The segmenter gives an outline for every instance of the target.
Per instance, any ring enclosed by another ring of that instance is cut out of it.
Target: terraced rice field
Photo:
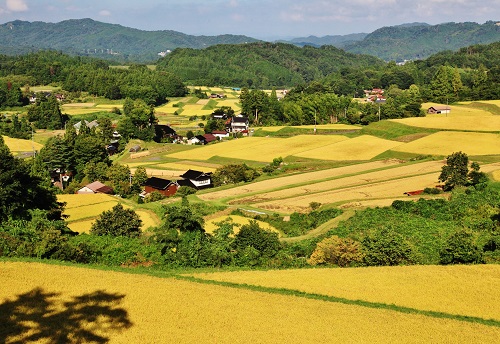
[[[246,198],[239,199],[237,203],[255,203],[256,198],[259,202],[289,198],[293,198],[316,193],[322,194],[327,190],[340,190],[360,185],[364,185],[368,188],[370,185],[390,180],[395,180],[417,175],[440,171],[443,165],[443,161],[429,161],[429,162],[400,166],[385,170],[366,173],[315,183],[308,183],[304,185],[295,187],[290,187],[278,191],[268,192]],[[437,176],[434,181],[437,182]]]
[[[322,180],[329,178],[341,177],[341,176],[360,173],[366,171],[391,167],[392,166],[396,166],[402,164],[397,160],[384,160],[358,164],[335,168],[300,174],[281,177],[240,186],[225,190],[208,193],[199,195],[199,198],[206,200],[213,200],[243,196],[249,193],[261,193],[268,192],[275,189]]]
[[[261,195],[255,195],[255,204],[251,198],[243,200],[237,200],[232,203],[236,204],[243,203],[250,203],[255,207],[266,210],[286,213],[301,212],[305,212],[309,211],[311,202],[319,202],[323,204],[342,203],[353,201],[373,199],[395,198],[399,197],[402,199],[406,198],[404,192],[423,189],[427,187],[434,187],[437,183],[439,173],[433,173],[424,175],[415,176],[393,180],[356,186],[299,196],[292,196],[288,198],[280,199],[275,199],[268,201],[261,202]]]
[[[274,288],[286,288],[309,293],[339,297],[354,300],[361,300],[389,304],[417,309],[490,319],[500,320],[500,265],[473,265],[469,266],[458,265],[456,266],[413,266],[337,269],[313,269],[211,273],[198,274],[194,275],[199,278],[243,284],[257,285]]]
[[[324,191],[315,193],[299,195],[295,193],[289,195],[285,198],[274,198],[271,200],[264,200],[272,193],[259,194],[243,199],[237,199],[228,203],[233,204],[250,204],[257,208],[285,213],[300,212],[306,212],[310,209],[309,204],[312,202],[319,202],[325,204],[355,202],[363,202],[369,200],[381,200],[382,202],[386,199],[407,199],[404,193],[408,191],[421,190],[427,187],[435,187],[438,183],[438,179],[440,172],[404,177],[395,177],[396,179],[378,182],[372,182],[368,181],[366,184]],[[481,171],[488,173],[500,169],[500,163],[481,165]],[[385,204],[377,204],[377,206],[382,206]],[[285,197],[282,193],[279,196]],[[284,189],[284,194],[288,191]],[[432,169],[431,165],[428,170]],[[383,175],[386,171],[382,171]],[[386,170],[390,173],[391,170]]]
[[[495,343],[500,336],[499,322],[482,324],[473,319],[463,319],[432,314],[422,315],[411,309],[405,312],[386,304],[359,303],[354,298],[371,299],[377,294],[370,287],[380,291],[382,300],[407,303],[419,285],[424,288],[423,293],[431,297],[436,306],[451,311],[456,304],[459,311],[468,311],[465,306],[470,305],[470,314],[489,315],[492,306],[499,303],[492,295],[498,295],[498,279],[491,281],[491,273],[499,274],[498,270],[462,274],[447,270],[440,270],[430,276],[423,271],[418,275],[429,279],[414,279],[412,269],[425,267],[392,268],[402,274],[378,268],[325,270],[297,271],[297,277],[285,271],[267,271],[263,283],[279,284],[286,289],[317,289],[324,294],[337,294],[345,283],[354,287],[345,289],[350,300],[341,300],[327,296],[321,300],[269,291],[253,291],[244,286],[237,289],[220,285],[199,283],[192,281],[65,266],[15,262],[0,262],[0,309],[9,311],[0,313],[0,336],[7,343],[28,342],[30,336],[42,342],[56,342],[75,343],[94,341],[114,343],[140,343],[144,342],[173,343],[335,343],[343,342],[362,343],[438,343]],[[227,275],[235,278],[239,273],[251,283],[251,274],[262,272],[240,272]],[[415,305],[424,308],[421,295],[416,295]],[[442,289],[446,282],[458,284],[458,288]],[[471,291],[472,297],[467,300],[468,292],[458,296],[452,291]],[[480,309],[488,300],[493,301],[489,308]],[[384,276],[395,283],[383,283]],[[469,290],[470,282],[475,284],[474,290]],[[335,277],[338,272],[343,278]]]
[[[295,156],[314,159],[341,161],[356,160],[368,160],[390,149],[401,145],[401,142],[392,141],[383,139],[368,135],[363,135],[358,137],[330,145],[323,145],[313,149],[300,151],[302,152],[291,154]]]
[[[234,227],[235,234],[237,234],[241,225],[248,224],[251,219],[243,216],[235,215],[231,215],[227,216],[221,216],[212,219],[206,222],[204,228],[207,233],[213,233],[218,227],[217,223],[224,221],[229,218],[232,223],[239,225],[238,227]],[[262,229],[278,232],[275,228],[267,223],[262,221],[256,221]]]
[[[442,155],[445,156],[460,151],[464,152],[470,156],[481,155],[493,155],[500,154],[500,134],[464,132],[456,132],[445,131],[432,134],[422,138],[393,148],[394,151],[422,154]],[[500,121],[499,126],[500,129]]]
[[[27,152],[31,152],[35,150],[39,151],[43,146],[42,144],[28,140],[12,138],[5,136],[1,135],[5,143],[9,149],[12,153]]]
[[[103,194],[66,194],[57,196],[59,202],[66,202],[66,206],[63,214],[70,216],[66,220],[70,229],[79,233],[88,233],[95,219],[104,211],[111,210],[114,206],[120,202],[120,199],[109,195]],[[142,229],[146,229],[152,226],[158,225],[160,221],[154,213],[148,210],[142,209],[134,209],[142,221]],[[123,204],[125,208],[131,208],[127,204]]]

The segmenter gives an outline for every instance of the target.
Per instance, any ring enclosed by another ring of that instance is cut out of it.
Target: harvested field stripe
[[[391,168],[395,165],[400,165],[400,162],[392,160],[380,161],[358,164],[312,172],[290,175],[249,184],[232,188],[229,190],[222,190],[199,195],[199,198],[206,200],[228,199],[237,198],[241,196],[247,196],[253,193],[260,193],[285,187],[297,186],[306,184],[316,180],[324,180],[338,178],[348,175],[353,175],[365,172],[380,170]]]
[[[379,309],[384,309],[401,313],[422,315],[430,317],[476,323],[489,326],[500,327],[500,321],[492,319],[486,319],[479,317],[467,316],[434,311],[423,310],[391,304],[361,300],[355,300],[339,297],[325,295],[305,292],[297,290],[282,288],[275,288],[246,284],[242,284],[231,282],[205,279],[192,276],[181,275],[177,275],[173,278],[197,283],[210,284],[234,288],[269,293],[294,296],[299,297],[349,305],[353,305],[370,308]]]

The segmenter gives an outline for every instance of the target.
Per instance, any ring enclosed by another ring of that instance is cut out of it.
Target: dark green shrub
[[[467,264],[482,263],[484,262],[483,253],[476,243],[473,235],[471,232],[464,230],[459,230],[451,235],[446,241],[440,252],[440,264]]]

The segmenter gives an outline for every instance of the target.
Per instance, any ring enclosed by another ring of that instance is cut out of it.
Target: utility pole
[[[314,134],[316,134],[316,110],[315,108],[314,119],[315,122],[314,127]]]
[[[378,105],[378,121],[382,120],[381,119],[380,102]]]

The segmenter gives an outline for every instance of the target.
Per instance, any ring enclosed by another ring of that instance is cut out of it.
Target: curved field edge
[[[415,312],[433,316],[452,318],[470,318],[465,321],[484,321],[494,326],[500,326],[500,296],[497,292],[500,288],[500,265],[416,266],[349,268],[344,269],[336,268],[293,269],[274,271],[250,271],[185,274],[189,277],[211,281],[215,283],[227,283],[236,285],[249,286],[279,291],[286,290],[294,293],[326,297],[339,302],[360,302],[369,307],[397,308],[400,312]]]
[[[78,300],[76,310],[99,306],[103,300],[95,300],[90,306],[84,296],[97,291],[105,295],[119,295],[118,300],[109,306],[119,311],[129,324],[127,328],[115,329],[111,320],[105,327],[94,321],[86,330],[102,336],[110,343],[123,343],[151,341],[184,343],[201,342],[236,343],[287,343],[294,342],[307,343],[347,341],[372,343],[401,342],[494,342],[500,334],[498,323],[469,317],[455,317],[406,309],[402,311],[396,307],[350,300],[334,299],[322,296],[288,291],[265,290],[258,287],[234,285],[218,285],[210,281],[196,280],[191,277],[161,278],[145,275],[90,269],[77,266],[11,262],[0,261],[0,308],[7,306],[16,311],[21,324],[28,327],[31,332],[18,332],[19,327],[5,326],[17,320],[2,313],[0,317],[8,322],[0,322],[0,334],[8,342],[21,342],[29,335],[37,334],[37,322],[45,325],[43,334],[49,334],[57,329],[65,329],[68,324],[75,326],[74,319],[61,317],[57,323],[44,322],[47,314],[29,313],[31,322],[22,322],[25,317],[20,310],[29,311],[31,305],[24,302],[33,291],[40,290],[53,305],[51,314],[57,313],[64,314],[68,300]],[[107,316],[112,318],[113,313],[103,313],[98,319]]]

